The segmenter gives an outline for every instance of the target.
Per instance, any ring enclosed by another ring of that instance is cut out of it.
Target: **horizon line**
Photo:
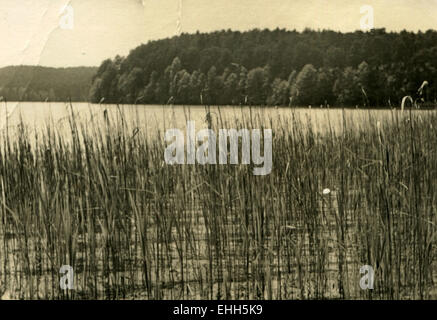
[[[108,57],[102,60],[99,65],[70,65],[60,66],[36,64],[12,64],[0,65],[0,70],[9,67],[36,67],[60,69],[73,68],[97,68],[106,60],[111,59],[111,60],[118,56],[126,58],[130,53],[132,51],[141,46],[148,45],[149,43],[173,39],[186,35],[194,35],[201,34],[206,35],[221,32],[233,32],[246,33],[256,31],[268,31],[272,32],[277,31],[302,33],[309,32],[332,32],[347,35],[345,34],[364,33],[371,33],[375,31],[383,31],[389,34],[400,34],[405,32],[413,35],[424,34],[430,32],[437,32],[437,28],[424,30],[420,29],[416,31],[404,29],[400,30],[389,30],[385,27],[374,28],[370,30],[355,29],[354,31],[343,31],[326,28],[320,29],[314,29],[310,27],[306,27],[301,30],[277,27],[273,29],[268,27],[262,28],[254,27],[254,28],[243,30],[238,30],[230,28],[224,29],[219,29],[212,31],[202,32],[198,30],[194,32],[182,32],[178,35],[169,36],[162,38],[150,39],[146,42],[141,43],[129,50],[129,52],[126,56],[118,54],[112,57]]]

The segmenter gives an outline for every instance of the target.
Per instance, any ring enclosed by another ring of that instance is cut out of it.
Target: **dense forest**
[[[70,101],[87,101],[92,80],[98,68],[91,67],[52,68],[37,66],[10,66],[0,69],[0,96],[7,101]]]
[[[420,98],[433,103],[437,96],[437,31],[414,33],[410,32],[390,33],[383,29],[377,29],[367,32],[342,33],[331,31],[318,31],[306,30],[302,32],[279,30],[256,30],[246,32],[221,31],[207,34],[183,34],[173,38],[149,42],[132,50],[128,56],[105,60],[99,68],[94,78],[90,92],[90,101],[97,102],[104,98],[105,102],[119,103],[232,104],[275,105],[300,105],[389,106],[398,105],[404,94],[419,97],[418,89],[425,80],[430,84],[421,93]]]

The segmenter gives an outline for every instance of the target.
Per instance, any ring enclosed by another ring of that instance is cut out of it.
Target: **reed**
[[[137,122],[128,120],[121,110],[99,122],[96,116],[89,122],[78,121],[71,111],[68,134],[59,134],[55,124],[49,122],[42,133],[33,132],[22,123],[7,139],[3,134],[0,152],[0,241],[0,286],[14,299],[312,299],[335,298],[358,299],[437,299],[434,282],[436,278],[436,244],[437,114],[431,111],[422,117],[393,110],[388,119],[378,120],[370,110],[364,125],[357,127],[344,115],[341,129],[332,128],[328,120],[327,131],[313,131],[310,117],[305,120],[295,117],[292,109],[289,118],[264,119],[260,111],[253,110],[239,122],[226,120],[220,115],[208,119],[210,128],[273,128],[273,172],[268,176],[254,176],[250,165],[165,165],[163,157],[165,147],[163,133],[157,130],[151,138]],[[75,269],[75,291],[59,289],[60,267],[67,264]],[[359,288],[361,265],[371,265],[375,270],[375,289],[366,291]]]

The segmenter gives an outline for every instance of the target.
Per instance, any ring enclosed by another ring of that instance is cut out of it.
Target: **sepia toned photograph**
[[[330,300],[437,300],[437,2],[429,0],[208,0],[0,0],[0,300],[145,300],[176,301],[169,308],[169,316],[245,315],[254,317],[263,315],[263,301]],[[231,307],[224,305],[189,307],[184,301],[234,301]],[[238,301],[255,302],[239,306]]]

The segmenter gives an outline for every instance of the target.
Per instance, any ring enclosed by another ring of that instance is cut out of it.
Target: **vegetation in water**
[[[162,157],[165,147],[163,132],[156,132],[152,138],[146,135],[140,124],[126,119],[121,111],[98,122],[79,122],[72,113],[69,119],[70,136],[58,135],[55,124],[48,124],[41,135],[23,125],[1,136],[0,165],[0,293],[12,298],[131,299],[298,299],[329,298],[366,299],[437,299],[436,285],[437,165],[437,115],[434,110],[423,113],[390,110],[387,118],[377,120],[376,111],[369,110],[359,129],[345,112],[341,127],[316,133],[307,122],[296,117],[292,109],[289,117],[265,119],[253,110],[239,121],[222,121],[219,114],[211,120],[211,128],[263,128],[267,119],[273,129],[273,172],[265,176],[254,176],[250,165],[166,165]],[[70,265],[74,268],[75,290],[61,290],[59,286],[61,265]],[[371,265],[375,271],[374,290],[362,290],[359,285],[362,265]]]

